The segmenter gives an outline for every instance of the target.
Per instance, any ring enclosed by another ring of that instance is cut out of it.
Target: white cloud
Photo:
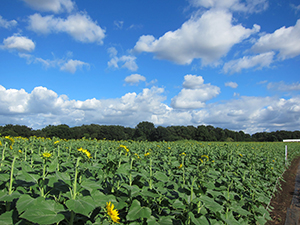
[[[300,41],[299,43],[300,35],[300,19],[298,19],[295,26],[291,26],[287,28],[285,27],[278,29],[273,33],[264,35],[259,38],[252,48],[253,51],[261,53],[272,51],[277,51],[279,52],[278,57],[283,60],[288,58],[292,58],[296,56],[300,55]]]
[[[45,69],[52,68],[56,68],[58,67],[62,71],[73,73],[75,73],[79,67],[81,69],[84,65],[88,70],[90,67],[89,63],[84,62],[79,60],[73,59],[68,59],[70,57],[67,57],[67,59],[58,59],[57,58],[52,60],[48,59],[44,59],[39,57],[36,57],[33,55],[25,53],[18,53],[19,57],[22,58],[26,59],[26,63],[29,64],[34,63],[41,64]],[[73,55],[69,52],[68,52],[67,56],[71,56]]]
[[[4,28],[8,29],[17,25],[17,21],[15,20],[8,21],[2,18],[1,14],[0,17],[0,27],[4,27]]]
[[[89,69],[89,64],[81,61],[79,60],[75,60],[71,59],[69,60],[65,63],[62,65],[60,69],[63,71],[69,72],[71,73],[75,73],[78,68],[82,68],[83,66],[87,66]]]
[[[138,67],[136,63],[136,57],[131,55],[124,55],[120,57],[117,56],[118,52],[115,47],[110,47],[108,50],[109,55],[111,58],[109,62],[108,63],[108,67],[119,68],[120,65],[118,64],[121,64],[121,68],[126,68],[131,71],[135,71],[139,68]]]
[[[123,27],[124,21],[114,21],[114,26],[118,29],[122,29]]]
[[[300,11],[300,3],[299,5],[291,4],[291,6],[296,12]]]
[[[3,40],[3,45],[1,45],[1,48],[9,50],[16,50],[20,52],[31,52],[35,49],[35,45],[34,42],[26,37],[18,35],[19,34],[14,34],[14,35]]]
[[[239,85],[235,82],[226,82],[225,85],[226,86],[233,88],[237,88],[238,86]]]
[[[151,35],[144,35],[140,37],[133,50],[137,52],[150,52],[154,53],[155,57],[159,59],[164,59],[172,61],[178,64],[190,64],[195,59],[202,59],[202,64],[205,65],[215,63],[222,57],[226,55],[233,45],[239,43],[250,36],[252,34],[258,32],[260,28],[258,25],[254,25],[253,29],[249,29],[245,28],[241,25],[232,25],[232,14],[224,10],[210,10],[203,13],[201,17],[193,17],[186,22],[177,30],[168,32],[158,39],[156,39]]]
[[[222,9],[229,9],[233,11],[250,12],[248,13],[259,12],[265,10],[268,6],[268,1],[266,0],[247,0],[246,2],[242,2],[239,0],[189,0],[190,4],[195,7],[213,8]]]
[[[86,43],[92,43],[103,44],[103,40],[105,36],[105,30],[103,29],[95,22],[85,13],[78,13],[68,16],[67,19],[60,18],[56,18],[52,15],[48,16],[42,16],[37,13],[36,14],[29,16],[29,24],[28,29],[32,30],[38,33],[48,34],[54,32],[63,32],[67,33],[75,39],[75,40]]]
[[[268,89],[272,89],[273,90],[285,92],[296,91],[300,91],[300,83],[298,82],[293,83],[291,84],[287,84],[283,81],[279,82],[270,82],[267,86]]]
[[[35,129],[44,127],[50,124],[67,124],[71,126],[94,123],[103,124],[117,124],[134,127],[141,121],[149,121],[153,122],[157,125],[167,126],[174,125],[192,125],[197,126],[202,124],[225,128],[232,130],[242,130],[247,133],[251,133],[264,131],[285,130],[295,130],[299,129],[300,123],[300,96],[287,99],[272,97],[259,97],[243,96],[234,100],[224,101],[206,105],[204,109],[196,110],[174,109],[163,103],[165,100],[163,88],[153,87],[150,89],[146,88],[140,93],[128,93],[119,98],[101,100],[93,98],[84,101],[70,100],[64,95],[59,95],[53,91],[43,87],[35,87],[30,94],[23,89],[6,89],[0,85],[0,124],[23,124],[34,128]],[[192,91],[199,89],[185,89]]]
[[[299,105],[300,101],[299,97],[288,99],[289,100],[267,97],[250,97],[244,96],[238,99],[227,101],[221,104],[210,104],[205,109],[205,113],[201,110],[194,113],[193,119],[194,123],[213,124],[214,126],[223,127],[234,130],[242,130],[248,133],[252,133],[265,131],[288,130],[297,130],[300,124],[300,109]]]
[[[263,53],[253,56],[245,56],[242,58],[236,60],[232,60],[224,64],[223,69],[224,72],[227,73],[231,73],[231,74],[240,72],[244,69],[247,69],[255,67],[258,69],[260,69],[264,67],[269,67],[272,62],[273,62],[273,58],[275,54],[274,52],[265,52],[267,53]]]
[[[204,80],[202,77],[203,76],[191,75],[185,75],[184,78],[183,87],[189,89],[194,89],[201,88],[202,84],[203,86]]]
[[[216,86],[214,86],[210,84],[203,84],[204,80],[201,76],[191,75],[186,75],[184,78],[185,80],[183,84],[184,88],[182,89],[178,95],[171,99],[171,105],[173,108],[180,109],[195,109],[202,108],[205,106],[205,102],[217,96],[220,92],[220,88]]]
[[[143,76],[139,74],[133,74],[131,75],[126,77],[125,80],[126,83],[130,83],[131,85],[139,83],[141,81],[146,81],[146,78]]]
[[[50,11],[56,13],[60,13],[64,11],[66,11],[70,13],[74,8],[75,7],[75,3],[70,0],[22,0],[25,2],[32,8],[41,11]]]

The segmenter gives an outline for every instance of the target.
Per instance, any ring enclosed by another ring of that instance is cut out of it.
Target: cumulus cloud
[[[35,48],[35,43],[30,39],[26,37],[18,35],[19,34],[14,34],[14,35],[3,40],[3,45],[1,45],[1,48],[9,50],[16,50],[20,52],[32,52]]]
[[[105,36],[105,30],[101,28],[98,24],[91,19],[90,16],[85,13],[77,13],[69,16],[65,19],[61,18],[56,18],[52,15],[44,16],[44,17],[37,13],[36,14],[29,16],[29,22],[28,29],[32,30],[37,33],[48,34],[54,32],[63,32],[67,33],[75,39],[75,40],[86,43],[92,43],[103,44],[103,40]]]
[[[43,127],[52,124],[66,123],[72,126],[77,125],[93,123],[107,124],[120,124],[128,126],[134,126],[141,121],[146,120],[150,120],[152,115],[161,115],[172,109],[161,102],[166,98],[163,96],[164,88],[153,87],[150,89],[146,88],[140,93],[128,93],[120,98],[100,100],[94,98],[83,101],[74,100],[70,100],[64,95],[58,96],[55,92],[44,87],[35,87],[31,93],[27,93],[24,89],[19,90],[13,89],[6,89],[0,85],[0,124],[5,124],[9,121],[12,123],[25,124],[36,128],[41,126]]]
[[[273,33],[264,35],[259,38],[252,48],[252,50],[259,53],[263,53],[272,51],[276,51],[279,52],[278,55],[279,59],[283,60],[288,58],[292,58],[297,56],[300,55],[300,41],[299,43],[300,35],[300,19],[297,21],[295,26],[291,26],[287,28],[286,27],[282,27],[278,29]]]
[[[238,86],[239,85],[235,82],[226,82],[225,85],[226,86],[233,88],[237,88]]]
[[[25,2],[32,8],[36,10],[43,11],[48,11],[56,13],[60,13],[64,11],[66,11],[70,13],[74,8],[75,7],[75,3],[70,0],[29,0],[22,0]]]
[[[2,18],[1,14],[0,17],[0,27],[3,27],[7,29],[11,28],[17,25],[17,21],[15,20],[8,21]]]
[[[267,86],[267,88],[272,90],[284,92],[299,91],[300,91],[300,83],[298,82],[293,83],[291,84],[287,84],[283,81],[279,82],[270,82]]]
[[[125,79],[125,82],[131,84],[131,85],[139,83],[141,81],[146,81],[146,78],[143,76],[139,74],[133,74],[129,76],[128,75]]]
[[[296,130],[300,123],[300,109],[299,105],[300,101],[299,97],[288,99],[282,99],[267,97],[256,97],[244,96],[234,100],[226,101],[225,103],[217,104],[210,104],[203,110],[198,111],[193,114],[193,119],[194,123],[214,124],[214,126],[223,127],[234,130],[242,130],[248,133],[252,133],[265,131],[288,130]]]
[[[273,52],[265,52],[267,53],[263,53],[253,56],[245,56],[242,58],[234,60],[232,60],[224,64],[223,69],[224,73],[229,73],[231,74],[240,72],[244,69],[254,68],[258,69],[262,69],[264,67],[269,67],[273,60],[275,53]]]
[[[79,60],[75,60],[71,59],[69,60],[60,67],[60,70],[72,73],[75,73],[78,68],[83,68],[81,67],[85,66],[89,68],[89,64]]]
[[[186,22],[178,29],[174,31],[170,31],[166,33],[161,37],[157,39],[151,35],[144,35],[139,38],[133,50],[137,52],[150,52],[154,54],[156,58],[169,60],[178,64],[190,64],[195,59],[201,59],[203,65],[215,63],[222,57],[226,55],[233,45],[237,44],[247,38],[252,34],[257,32],[261,29],[258,25],[254,25],[252,29],[246,28],[239,24],[234,26],[232,23],[232,14],[224,10],[208,10],[199,17],[197,16],[193,17]]]
[[[202,124],[225,128],[233,130],[242,130],[247,133],[252,133],[264,131],[289,130],[297,130],[300,125],[300,96],[287,99],[272,97],[260,97],[242,96],[237,99],[208,104],[202,109],[178,109],[172,108],[162,102],[166,99],[164,95],[165,89],[157,87],[146,88],[140,93],[131,92],[124,95],[119,98],[102,100],[93,98],[83,101],[75,100],[71,100],[65,95],[59,95],[53,91],[43,87],[36,87],[29,93],[22,89],[7,89],[0,85],[0,124],[23,124],[34,128],[35,129],[44,127],[50,124],[67,124],[71,126],[94,123],[103,124],[117,124],[134,127],[141,121],[150,121],[158,125],[166,126],[175,125],[192,125],[197,126]],[[192,91],[197,89],[187,89]]]
[[[109,55],[111,58],[109,62],[108,63],[108,67],[119,68],[126,68],[131,71],[135,71],[139,68],[138,67],[136,63],[136,57],[131,55],[124,55],[120,57],[117,56],[118,52],[115,47],[110,47],[108,50]]]
[[[228,9],[234,11],[248,12],[250,13],[259,12],[265,10],[268,6],[268,1],[266,0],[247,0],[246,2],[242,2],[239,0],[189,0],[190,4],[195,7],[213,8],[222,9]]]
[[[214,86],[210,84],[204,84],[204,80],[201,76],[191,75],[187,75],[184,77],[185,81],[183,83],[183,88],[178,95],[171,99],[171,107],[178,109],[195,109],[202,108],[205,106],[206,102],[207,101],[217,96],[220,92],[220,88],[216,86]]]

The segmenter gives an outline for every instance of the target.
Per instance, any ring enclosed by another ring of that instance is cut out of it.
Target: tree
[[[135,130],[134,138],[137,140],[149,140],[153,139],[150,137],[154,134],[155,130],[155,127],[153,123],[145,121],[144,121],[142,122],[141,122],[135,127],[136,131]]]

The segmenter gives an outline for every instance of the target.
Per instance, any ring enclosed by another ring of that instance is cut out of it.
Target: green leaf
[[[69,185],[70,187],[71,185],[71,183],[70,178],[68,174],[69,173],[63,173],[56,171],[56,175],[58,180],[60,181],[60,180]]]
[[[170,217],[162,217],[164,216],[160,217],[158,223],[161,225],[172,225],[173,223],[172,218]]]
[[[15,191],[10,195],[9,195],[7,191],[2,190],[0,193],[0,201],[4,201],[11,202],[15,199],[19,198],[21,194]]]
[[[123,187],[124,187],[128,190],[129,194],[128,192],[129,197],[135,197],[139,195],[141,191],[141,189],[136,185],[131,186],[126,184],[124,184]]]
[[[200,197],[201,200],[204,204],[205,202],[205,207],[214,212],[215,214],[216,212],[220,212],[224,209],[223,208],[221,205],[214,201],[214,199],[208,197],[208,196],[203,195],[201,196]]]
[[[185,209],[187,207],[178,199],[176,199],[172,205],[173,207],[179,209],[177,208],[181,209]]]
[[[51,162],[49,165],[47,170],[49,171],[47,172],[55,172],[57,170],[58,158],[59,157],[55,157]]]
[[[138,200],[134,199],[131,206],[130,207],[128,213],[126,217],[127,220],[135,220],[141,218],[150,218],[151,214],[151,209],[147,207],[142,207],[140,206],[140,202]]]
[[[10,179],[10,175],[8,174],[0,174],[0,180],[3,182],[8,181]]]
[[[64,207],[61,204],[57,203],[53,200],[46,200],[42,197],[37,197],[39,198],[34,199],[34,204],[30,202],[30,208],[27,209],[20,217],[28,220],[31,222],[41,224],[50,224],[57,223],[63,220],[64,218],[63,214],[60,213],[64,211]],[[21,210],[23,205],[21,203]],[[28,197],[26,197],[28,202]]]
[[[168,176],[167,176],[163,173],[159,171],[158,171],[154,173],[154,177],[160,181],[165,182],[169,181],[168,180]]]
[[[95,207],[105,207],[107,202],[117,203],[116,199],[114,195],[106,195],[98,190],[96,190],[91,192],[91,197],[92,197],[94,201]]]
[[[32,173],[33,172],[27,172],[22,170],[22,171],[19,172],[21,173],[19,179],[21,179],[26,182],[29,182],[38,183],[38,179],[40,178],[40,175]]]
[[[94,201],[91,196],[76,196],[78,197],[74,200],[75,199],[71,199],[66,202],[66,207],[67,205],[68,209],[72,210],[76,213],[83,214],[81,215],[89,216],[89,215],[96,207]]]
[[[25,211],[25,210],[30,208],[36,204],[36,199],[33,198],[28,195],[21,195],[21,196],[18,200],[16,206],[19,213],[20,214]]]
[[[1,225],[13,225],[13,219],[12,221],[13,214],[13,210],[9,211],[8,211],[0,215],[0,217]]]
[[[94,190],[100,189],[101,187],[100,185],[96,180],[84,179],[82,183],[81,182],[81,187],[82,187],[90,191],[90,192]]]

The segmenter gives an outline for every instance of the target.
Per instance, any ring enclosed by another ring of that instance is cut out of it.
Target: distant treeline
[[[125,127],[117,125],[99,125],[95,124],[70,127],[64,124],[60,125],[50,125],[42,129],[34,130],[33,129],[23,125],[15,125],[9,124],[4,126],[0,126],[0,136],[10,136],[14,137],[17,136],[28,137],[32,136],[43,137],[58,137],[62,139],[73,139],[90,138],[113,140],[158,141],[194,140],[201,141],[259,141],[261,142],[266,141],[270,142],[277,141],[281,141],[284,139],[300,139],[300,131],[290,131],[262,132],[251,135],[247,134],[242,131],[238,132],[211,126],[200,125],[196,127],[192,126],[171,126],[165,127],[161,126],[155,127],[153,123],[145,121],[138,124],[135,128]]]

